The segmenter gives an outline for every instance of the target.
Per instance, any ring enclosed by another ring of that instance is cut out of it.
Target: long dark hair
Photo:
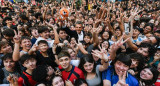
[[[87,75],[87,72],[84,68],[84,64],[87,62],[95,64],[94,65],[92,72],[95,73],[96,73],[96,65],[93,58],[90,54],[87,54],[86,56],[85,54],[83,58],[81,58],[80,63],[78,67],[83,71],[85,76]]]
[[[156,82],[157,79],[159,74],[158,70],[154,67],[150,66],[152,67],[145,67],[143,70],[146,68],[147,68],[152,72],[153,76],[154,77],[150,80],[145,80],[140,78],[140,72],[139,72],[137,77],[139,80],[140,81],[141,81],[145,83],[145,85],[149,85],[149,86]]]

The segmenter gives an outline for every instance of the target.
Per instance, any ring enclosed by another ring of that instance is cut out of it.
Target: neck
[[[32,71],[34,70],[27,69],[26,72],[31,75],[32,75]]]
[[[48,56],[47,52],[41,52],[41,53],[44,57],[48,57]]]
[[[30,50],[24,49],[23,50],[23,51],[28,52]]]
[[[131,37],[135,40],[139,37],[135,36],[137,37]]]
[[[14,72],[14,67],[13,69],[9,69],[5,68],[6,70],[10,72]]]
[[[7,27],[11,28],[10,27],[12,26],[8,24]]]
[[[71,71],[72,67],[72,65],[71,65],[66,69],[64,70],[66,71]]]

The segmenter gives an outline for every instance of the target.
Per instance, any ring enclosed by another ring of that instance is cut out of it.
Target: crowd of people
[[[0,10],[0,75],[0,86],[160,86],[160,36],[160,0],[127,0],[123,1],[107,0],[109,1],[101,0],[83,0],[47,1],[32,0],[27,2],[21,2],[1,1]]]

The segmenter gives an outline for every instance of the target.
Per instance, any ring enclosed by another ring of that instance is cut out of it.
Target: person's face
[[[44,43],[40,43],[38,46],[38,47],[41,52],[46,52],[49,47],[48,45]]]
[[[12,51],[12,49],[10,45],[9,44],[5,44],[5,45],[1,47],[1,53],[7,54],[5,53],[11,53]]]
[[[50,37],[53,38],[54,38],[54,31],[52,29],[50,32]]]
[[[104,32],[102,35],[103,39],[107,40],[109,37],[109,33],[108,32]]]
[[[134,29],[133,32],[133,37],[139,37],[137,36],[141,33],[136,29]]]
[[[38,31],[39,30],[33,29],[31,33],[33,37],[38,37],[39,36]]]
[[[54,69],[50,66],[48,66],[47,72],[48,70],[47,75],[49,76],[45,79],[50,80],[52,75],[53,75],[54,71]]]
[[[140,25],[140,28],[144,28],[145,24],[143,21]]]
[[[59,63],[63,69],[65,69],[69,68],[70,64],[70,58],[67,56],[63,56],[65,57],[61,57],[59,60]]]
[[[120,29],[116,29],[115,33],[117,37],[118,35],[118,37],[121,36],[121,32]]]
[[[129,66],[125,65],[124,63],[120,61],[116,61],[114,65],[116,74],[119,75],[117,74],[122,74],[123,73],[129,69]]]
[[[149,54],[148,49],[149,48],[145,48],[141,47],[137,50],[137,53],[139,53],[144,56],[147,57],[148,57]]]
[[[146,26],[143,30],[145,31],[142,33],[146,34],[151,32],[151,30],[152,30],[150,26]]]
[[[12,71],[13,70],[15,66],[15,62],[11,59],[7,59],[3,61],[4,66],[7,71]]]
[[[76,59],[76,54],[72,49],[68,49],[68,53],[70,54],[72,60],[75,59]]]
[[[154,44],[157,42],[156,38],[154,37],[147,37],[147,38],[142,41],[144,42]]]
[[[98,38],[100,43],[102,43],[102,38],[99,36]]]
[[[102,47],[106,49],[108,49],[109,45],[107,41],[105,41],[102,43]]]
[[[156,33],[158,32],[154,33],[154,35],[160,38],[160,33]]]
[[[88,22],[89,24],[93,24],[93,19],[91,18],[89,18]]]
[[[55,77],[52,81],[52,86],[64,86],[64,82],[60,76],[59,77]]]
[[[78,34],[80,34],[82,30],[82,25],[80,24],[76,24],[75,28]]]
[[[91,73],[93,69],[94,65],[94,63],[86,62],[83,66],[85,70],[87,73]]]
[[[50,24],[54,24],[54,22],[53,18],[50,18],[49,24],[50,22]]]
[[[32,70],[36,68],[36,63],[37,63],[36,59],[32,58],[27,60],[26,60],[23,65],[25,67],[30,70]]]
[[[73,44],[76,44],[76,42],[75,38],[71,38],[71,42],[69,43]]]
[[[30,40],[28,39],[23,39],[21,42],[21,46],[24,50],[25,49],[29,50],[30,49],[32,44]]]
[[[61,30],[60,29],[59,36],[61,39],[66,39],[67,35],[65,31]]]
[[[8,25],[12,25],[12,21],[11,20],[7,20],[6,22]]]
[[[144,69],[140,72],[140,78],[146,80],[152,80],[153,76],[153,73],[149,70],[151,69],[146,68]]]
[[[70,29],[74,31],[75,30],[74,26],[70,26],[72,27]]]
[[[41,33],[40,34],[41,37],[47,39],[49,38],[49,31],[48,30]]]
[[[88,43],[90,42],[90,37],[89,36],[85,36],[84,39],[85,42]]]
[[[130,68],[136,68],[137,67],[139,63],[137,59],[131,59],[132,61]]]

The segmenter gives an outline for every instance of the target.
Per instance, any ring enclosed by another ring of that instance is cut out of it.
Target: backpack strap
[[[23,86],[31,86],[31,85],[28,80],[28,77],[24,74],[22,73],[21,77],[25,80],[24,81]]]
[[[72,66],[71,72],[70,73],[67,79],[68,80],[69,80],[74,70],[75,66]]]

